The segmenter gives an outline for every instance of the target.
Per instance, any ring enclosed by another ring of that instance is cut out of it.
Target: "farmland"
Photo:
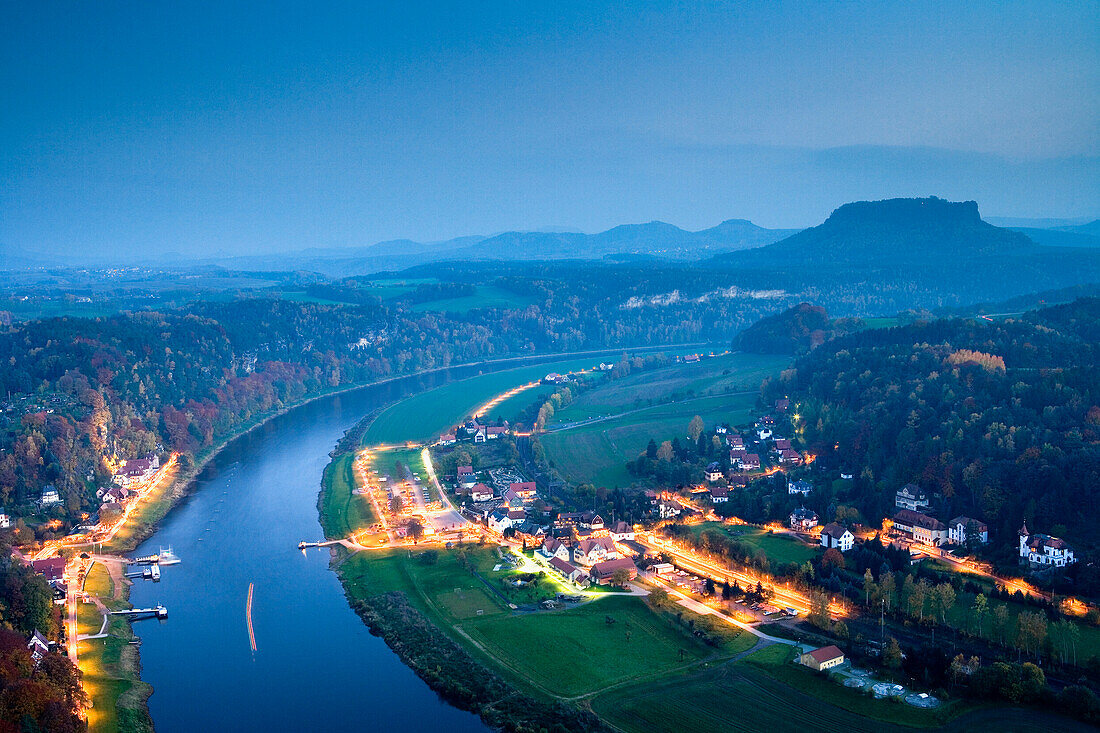
[[[556,413],[549,432],[541,439],[548,458],[568,481],[610,487],[631,485],[635,479],[626,471],[625,463],[637,457],[651,440],[659,442],[686,434],[688,422],[698,414],[708,426],[727,422],[733,424],[748,422],[758,397],[760,381],[777,372],[788,362],[785,357],[744,354],[729,354],[695,363],[683,363],[630,375],[606,383],[583,393],[571,404]]]
[[[457,424],[470,415],[489,399],[516,386],[539,379],[549,372],[567,372],[591,367],[599,359],[594,357],[582,357],[529,366],[486,374],[454,382],[418,394],[396,403],[379,415],[367,430],[363,441],[365,445],[433,440],[443,431]]]
[[[635,479],[626,471],[625,463],[636,458],[644,450],[651,439],[659,443],[672,437],[686,435],[688,423],[694,415],[700,415],[708,426],[718,422],[743,422],[749,419],[751,410],[757,398],[755,393],[714,396],[641,409],[622,416],[544,435],[541,439],[548,458],[567,479],[576,483],[590,482],[598,486],[619,487],[630,485]]]
[[[737,541],[764,552],[773,564],[800,564],[814,558],[818,553],[818,549],[784,533],[773,533],[768,530],[744,525],[728,525],[716,522],[709,522],[691,526],[691,530],[697,535],[708,529],[720,531]]]

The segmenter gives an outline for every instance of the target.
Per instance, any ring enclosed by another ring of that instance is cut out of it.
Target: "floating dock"
[[[111,611],[111,615],[117,615],[124,616],[131,620],[138,620],[144,618],[149,618],[166,619],[168,616],[168,609],[160,604],[153,608],[122,610]]]

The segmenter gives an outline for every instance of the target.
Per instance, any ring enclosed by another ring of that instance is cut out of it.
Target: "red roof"
[[[830,661],[839,657],[843,657],[843,653],[839,648],[834,645],[823,647],[807,652],[811,657],[820,664]]]
[[[576,569],[576,567],[569,563],[557,557],[553,557],[548,561],[550,565],[561,572],[566,575],[573,573]]]
[[[509,486],[510,489],[518,493],[521,492],[534,492],[537,490],[537,486],[535,482],[527,481],[529,482],[523,482],[511,483]]]
[[[472,474],[473,472],[472,466],[467,465],[465,466],[459,466],[457,469],[457,474],[461,475],[464,474]]]
[[[834,522],[825,525],[822,531],[822,534],[839,539],[848,530],[844,527]]]
[[[32,560],[30,564],[34,572],[42,575],[49,581],[60,579],[63,575],[65,564],[64,558],[48,558],[50,559]]]
[[[597,563],[592,568],[592,575],[595,576],[609,575],[620,569],[624,569],[632,572],[636,572],[637,568],[633,560],[626,558],[620,558]]]

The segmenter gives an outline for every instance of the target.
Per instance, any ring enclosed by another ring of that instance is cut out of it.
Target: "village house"
[[[61,499],[59,493],[55,487],[51,484],[46,486],[41,493],[40,505],[44,507],[60,503]]]
[[[538,552],[547,559],[558,558],[564,561],[568,561],[571,556],[570,548],[558,539],[550,537],[546,539]]]
[[[575,547],[573,553],[573,562],[578,565],[591,566],[604,560],[622,558],[613,541],[610,537],[594,537],[582,540]]]
[[[718,435],[726,435],[730,429],[728,424],[716,425],[715,432]]]
[[[473,487],[475,483],[477,483],[475,474],[471,466],[467,465],[457,467],[457,480],[460,485],[466,487]]]
[[[503,535],[506,531],[515,527],[522,523],[525,519],[525,513],[521,510],[517,511],[504,508],[498,508],[488,515],[488,525],[491,530]]]
[[[790,402],[788,398],[780,398],[775,401],[774,405],[774,409],[778,412],[784,412],[788,410],[790,405]]]
[[[841,665],[844,661],[844,654],[838,647],[831,645],[804,653],[799,658],[799,663],[817,671],[823,671],[827,669]]]
[[[507,427],[498,427],[488,427],[486,430],[487,439],[491,440],[498,439],[502,435],[503,435],[508,431]]]
[[[756,433],[759,440],[762,441],[766,440],[772,437],[774,431],[769,427],[765,426],[761,426],[757,428]]]
[[[493,490],[484,483],[476,483],[469,489],[471,500],[474,502],[483,502],[492,500],[494,496]]]
[[[129,497],[130,493],[128,489],[122,486],[113,486],[104,490],[101,497],[102,503],[106,504],[111,503],[121,503]]]
[[[1028,530],[1025,523],[1019,531],[1019,549],[1021,562],[1026,560],[1029,564],[1036,567],[1046,565],[1057,567],[1063,567],[1076,562],[1074,550],[1063,539],[1039,533],[1031,534]]]
[[[486,443],[488,434],[487,432],[487,428],[483,426],[478,426],[473,433],[473,443]]]
[[[915,511],[904,509],[899,511],[894,515],[893,522],[895,529],[911,536],[913,540],[919,543],[931,546],[940,546],[948,541],[948,527],[937,519]]]
[[[804,496],[807,495],[813,491],[813,486],[810,482],[800,479],[788,483],[788,491],[789,495],[799,494]]]
[[[537,495],[537,486],[535,482],[528,481],[530,482],[520,482],[510,483],[508,488],[514,492],[523,499],[534,499]]]
[[[963,516],[957,516],[948,523],[949,542],[960,545],[966,544],[969,535],[982,544],[986,544],[988,540],[988,528],[986,524],[978,520]]]
[[[453,434],[445,434],[441,435],[438,441],[439,445],[444,446],[448,446],[453,445],[457,443],[457,437]]]
[[[0,529],[5,529],[9,528],[11,523],[11,519],[5,509],[0,508]]]
[[[854,544],[854,535],[846,528],[834,522],[825,525],[822,531],[820,543],[824,548],[835,548],[843,552],[850,550]]]
[[[920,512],[926,510],[930,507],[930,502],[925,491],[915,484],[909,483],[897,490],[895,497],[895,504],[898,509],[906,509],[912,511]]]
[[[635,539],[635,532],[632,526],[628,523],[624,521],[618,521],[610,528],[610,536],[615,542],[632,541]]]
[[[727,445],[732,449],[743,448],[743,440],[740,434],[732,433],[727,435],[726,440]]]
[[[716,486],[709,491],[711,501],[716,504],[721,503],[727,503],[729,498],[729,492],[727,487]]]
[[[818,525],[818,515],[811,510],[803,507],[792,512],[789,518],[789,525],[791,529],[798,531],[807,531]]]
[[[42,660],[49,652],[49,642],[39,630],[35,629],[34,633],[28,638],[27,646],[34,664],[36,668]]]
[[[29,564],[34,572],[44,577],[48,583],[52,584],[58,582],[63,578],[65,565],[65,559],[56,557],[38,560],[31,560]]]
[[[668,519],[680,515],[683,510],[683,506],[677,501],[669,499],[661,499],[658,503],[658,512],[661,519]]]
[[[718,462],[711,462],[706,468],[704,474],[705,479],[709,482],[717,482],[723,478],[723,472],[721,466]]]
[[[775,438],[773,442],[773,452],[778,454],[785,450],[791,449],[792,447],[789,439],[783,438]]]
[[[548,564],[563,576],[567,580],[581,586],[587,585],[589,576],[584,570],[575,566],[568,562],[557,557],[549,559]]]
[[[567,527],[575,527],[579,525],[583,517],[583,513],[577,512],[560,512],[555,522],[558,526]]]
[[[623,570],[627,571],[628,577],[632,581],[637,575],[637,568],[632,559],[619,557],[618,558],[605,560],[596,564],[591,567],[591,577],[593,581],[600,585],[606,585],[610,583],[616,571]]]
[[[594,531],[604,529],[605,525],[602,516],[595,512],[587,511],[581,514],[580,521],[580,526],[584,529]]]
[[[524,503],[523,499],[514,491],[509,488],[502,492],[501,497],[503,504],[513,509],[523,508]]]
[[[781,452],[779,456],[779,460],[782,465],[797,465],[802,463],[803,459],[800,453],[792,449],[786,449]]]
[[[741,470],[746,471],[759,470],[761,466],[760,458],[758,454],[752,453],[747,453],[741,457],[740,466]]]

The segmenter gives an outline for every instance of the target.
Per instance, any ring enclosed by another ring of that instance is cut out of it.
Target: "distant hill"
[[[719,259],[745,258],[745,261],[810,265],[883,265],[897,263],[920,263],[936,257],[961,258],[992,257],[1033,253],[1038,245],[1019,233],[993,226],[981,220],[976,202],[950,202],[933,197],[924,199],[895,199],[882,201],[850,203],[840,207],[823,223],[746,255],[723,255]]]
[[[728,220],[714,227],[695,232],[657,221],[642,224],[622,225],[596,234],[562,231],[507,232],[491,236],[470,236],[434,243],[422,243],[409,240],[396,240],[363,247],[308,249],[294,253],[221,259],[216,263],[230,268],[265,271],[286,270],[308,270],[337,275],[360,274],[399,269],[430,262],[450,261],[599,259],[632,256],[651,257],[679,261],[701,260],[722,253],[760,247],[779,241],[798,230],[765,229],[745,220]]]
[[[785,311],[763,318],[738,335],[734,342],[734,348],[743,351],[766,354],[788,354],[793,355],[805,353],[834,337],[859,329],[862,323],[857,319],[844,319],[830,320],[824,307],[801,303]]]
[[[710,262],[716,269],[783,273],[788,288],[827,283],[863,284],[863,288],[888,289],[899,293],[923,291],[934,296],[921,299],[933,306],[995,298],[1001,299],[1030,292],[1100,281],[1100,252],[1097,248],[1041,246],[1020,232],[993,226],[981,219],[976,202],[950,202],[935,197],[851,203],[838,208],[824,223],[793,235],[777,243],[752,250],[719,255]]]
[[[1082,227],[1047,228],[1011,227],[1012,230],[1023,234],[1036,243],[1044,246],[1061,247],[1071,247],[1100,248],[1100,233],[1094,234],[1087,233],[1088,224]]]

